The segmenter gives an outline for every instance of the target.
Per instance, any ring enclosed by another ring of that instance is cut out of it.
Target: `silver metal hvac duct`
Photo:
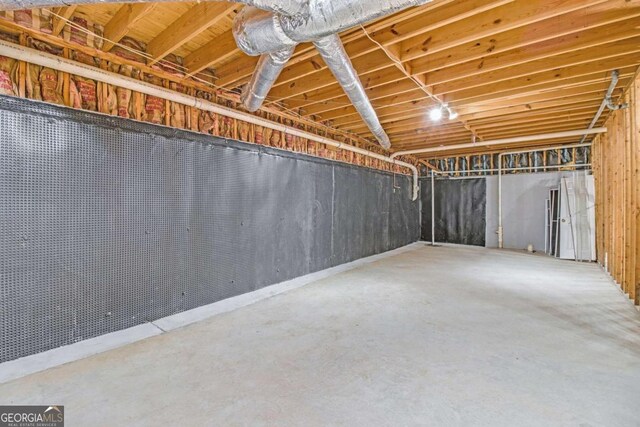
[[[96,4],[123,3],[154,3],[167,2],[194,1],[192,0],[0,0],[0,10],[13,10],[54,7],[61,6]],[[309,9],[309,0],[233,0],[236,2],[245,4],[284,15],[293,16],[303,16]],[[214,0],[204,0],[207,1],[216,1]]]
[[[385,149],[389,149],[391,145],[389,138],[382,126],[359,78],[345,50],[340,38],[336,33],[335,34],[316,40],[314,44],[327,65],[340,84],[358,112],[371,131],[379,142]]]
[[[294,47],[290,47],[280,51],[263,54],[260,59],[254,72],[251,81],[244,87],[241,97],[243,104],[248,111],[253,112],[257,111],[263,103],[271,88],[280,74],[283,68],[291,57],[294,51]]]
[[[236,22],[234,26],[234,35],[239,47],[249,55],[255,56],[270,52],[278,51],[302,42],[312,42],[320,38],[335,34],[347,29],[410,7],[425,4],[432,0],[308,0],[306,6],[307,10],[293,14],[258,14],[251,8],[244,8],[236,18]],[[255,5],[261,9],[274,10],[263,7]]]
[[[235,18],[233,26],[233,34],[239,48],[250,56],[256,56],[271,52],[282,51],[289,48],[294,48],[298,43],[290,38],[280,27],[279,19],[280,15],[272,13],[268,11],[249,6],[242,9]]]
[[[410,7],[427,3],[431,0],[306,0],[307,11],[292,15],[286,15],[270,12],[253,7],[245,7],[235,19],[233,33],[239,48],[251,56],[263,55],[243,95],[244,106],[250,111],[257,111],[286,64],[264,55],[274,52],[282,53],[291,51],[301,42],[313,42],[328,66],[369,128],[381,145],[386,149],[390,149],[390,141],[382,126],[338,35],[340,31]]]

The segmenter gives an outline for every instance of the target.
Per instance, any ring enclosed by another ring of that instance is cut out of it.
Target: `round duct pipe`
[[[306,11],[293,16],[289,15],[265,13],[259,13],[253,8],[245,8],[237,16],[234,25],[234,34],[238,45],[247,55],[255,56],[270,52],[279,51],[303,42],[312,42],[324,37],[339,33],[344,30],[411,7],[428,3],[432,0],[309,0]],[[255,5],[261,9],[266,8]]]

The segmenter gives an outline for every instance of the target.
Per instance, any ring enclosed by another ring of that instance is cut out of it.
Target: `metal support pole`
[[[435,246],[435,174],[433,170],[431,170],[431,228],[432,246]]]
[[[498,248],[503,249],[503,226],[502,221],[503,217],[502,210],[502,152],[498,157],[498,164],[499,162],[498,169],[498,228],[497,232],[498,236]]]

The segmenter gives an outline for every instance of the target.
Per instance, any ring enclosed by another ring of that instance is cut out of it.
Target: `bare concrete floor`
[[[175,425],[183,426],[274,425],[320,426],[325,425],[364,426],[380,425],[505,426],[640,426],[640,315],[596,265],[566,262],[528,254],[464,247],[420,247],[413,251],[379,261],[188,327],[21,379],[0,386],[0,404],[64,404],[68,426]]]

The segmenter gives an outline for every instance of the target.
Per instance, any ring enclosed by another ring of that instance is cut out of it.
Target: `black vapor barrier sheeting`
[[[486,218],[486,181],[484,177],[474,179],[436,179],[434,184],[435,190],[435,242],[485,246]],[[423,240],[431,241],[432,222],[431,201],[431,179],[421,179],[422,221],[422,232],[421,236]]]
[[[12,98],[0,97],[0,361],[5,361],[126,328],[326,268],[418,241],[420,232],[418,202],[411,202],[411,179],[283,151]]]

